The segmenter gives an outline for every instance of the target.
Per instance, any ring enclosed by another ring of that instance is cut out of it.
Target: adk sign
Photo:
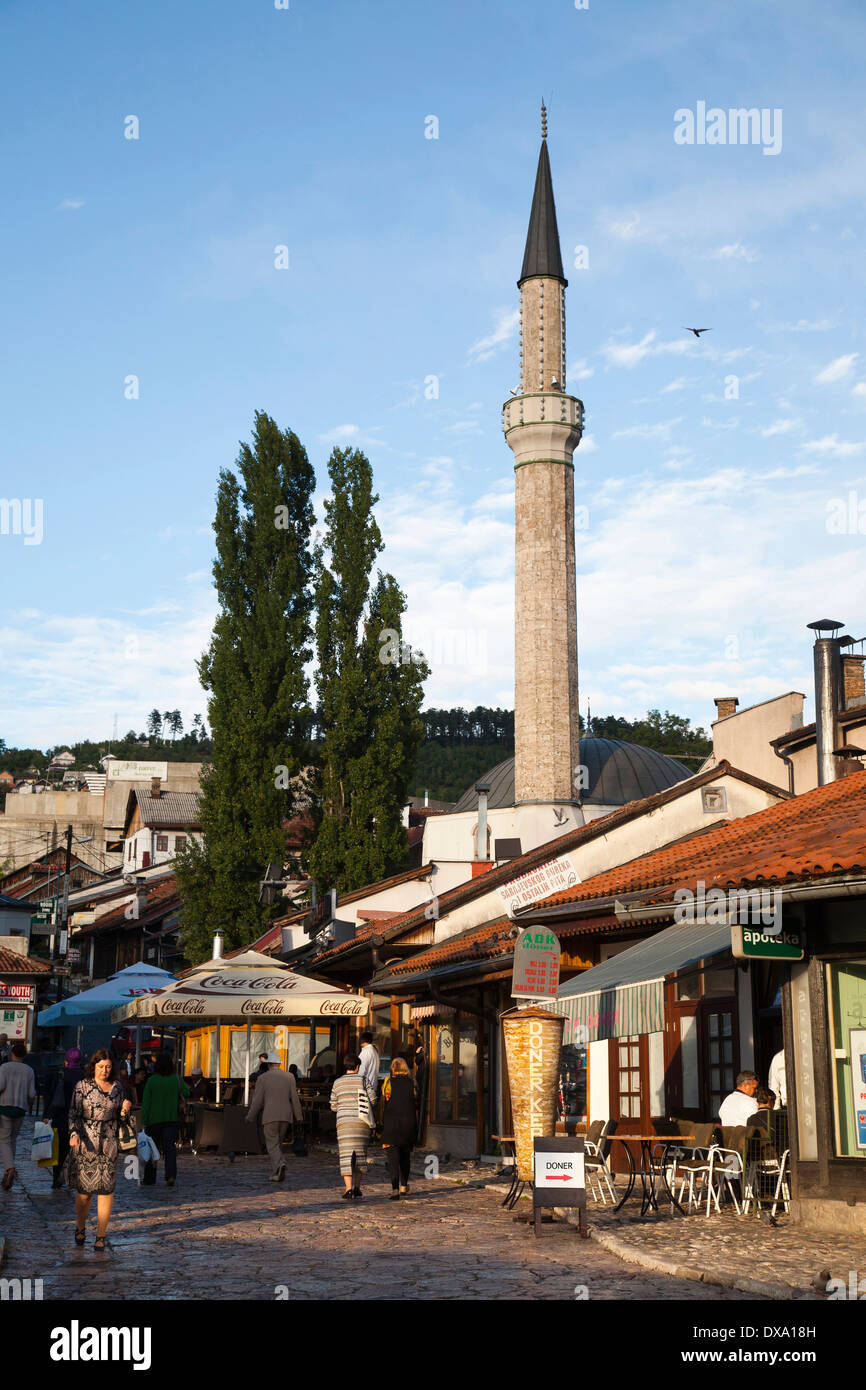
[[[561,949],[559,940],[555,933],[543,928],[528,928],[519,938],[514,952],[511,997],[555,998],[559,983]]]

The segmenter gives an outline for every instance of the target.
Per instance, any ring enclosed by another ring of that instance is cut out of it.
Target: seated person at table
[[[744,1070],[737,1074],[734,1091],[729,1094],[721,1104],[719,1111],[719,1118],[723,1126],[732,1127],[749,1124],[750,1120],[756,1109],[755,1093],[758,1087],[758,1077],[754,1071]]]
[[[766,1087],[759,1085],[756,1090],[754,1098],[756,1110],[747,1122],[752,1126],[768,1129],[769,1112],[773,1110],[775,1106],[776,1096],[774,1092]]]
[[[267,1073],[269,1069],[267,1059],[268,1053],[259,1053],[259,1065],[256,1071],[252,1073],[252,1077],[256,1078]]]
[[[190,1100],[204,1102],[209,1101],[212,1097],[211,1083],[204,1078],[200,1067],[194,1067],[189,1078]]]

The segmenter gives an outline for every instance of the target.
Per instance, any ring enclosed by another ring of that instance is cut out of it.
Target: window
[[[168,852],[168,835],[156,835],[156,852]]]
[[[829,981],[828,1002],[830,1014],[836,1144],[836,1151],[839,1156],[866,1158],[866,962],[856,961],[828,966]]]
[[[175,835],[175,851],[182,851],[186,848],[187,839],[186,835]]]
[[[438,1023],[433,1030],[432,1085],[432,1118],[443,1123],[475,1124],[478,1110],[478,1024],[476,1018],[466,1015],[457,1015],[452,1019]]]

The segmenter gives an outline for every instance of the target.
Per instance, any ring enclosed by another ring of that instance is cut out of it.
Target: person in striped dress
[[[345,1189],[342,1195],[345,1200],[362,1198],[360,1182],[362,1168],[366,1168],[367,1151],[373,1122],[372,1110],[363,1078],[359,1074],[360,1059],[355,1053],[347,1053],[343,1059],[345,1073],[333,1082],[330,1099],[330,1107],[336,1114],[336,1119],[340,1172],[344,1179]]]

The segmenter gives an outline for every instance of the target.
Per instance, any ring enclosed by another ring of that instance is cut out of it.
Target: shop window
[[[839,1156],[866,1158],[866,960],[828,966],[829,1005],[831,1020],[836,1151]]]
[[[477,1084],[477,1067],[478,1025],[474,1017],[457,1015],[454,1019],[437,1024],[433,1032],[432,1088],[432,1115],[434,1120],[443,1123],[475,1123],[478,1105]]]
[[[566,1121],[567,1126],[573,1123],[584,1123],[587,1119],[587,1079],[588,1047],[563,1046],[561,1055],[558,1100],[559,1115]]]
[[[705,1019],[708,1059],[708,1083],[711,1115],[717,1117],[722,1100],[733,1091],[735,1078],[734,1061],[733,1014],[727,1011],[709,1013]]]

